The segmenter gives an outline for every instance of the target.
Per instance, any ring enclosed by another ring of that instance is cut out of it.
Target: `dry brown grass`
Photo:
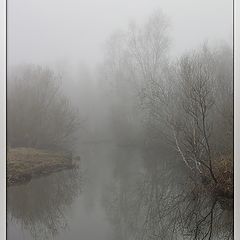
[[[228,198],[234,197],[233,196],[233,158],[232,154],[227,155],[221,156],[216,160],[215,159],[214,164],[215,170],[214,168],[216,178],[217,178],[218,183],[217,186],[218,194],[219,194]]]
[[[212,198],[213,200],[217,200],[221,205],[223,209],[233,209],[233,158],[231,154],[225,154],[227,155],[222,155],[218,157],[213,161],[214,171],[215,178],[217,179],[217,183],[212,179],[208,171],[206,170],[202,172],[201,181],[190,181],[189,188],[191,193],[192,191],[193,196],[204,196]]]
[[[7,157],[7,184],[12,185],[25,182],[30,181],[32,177],[36,177],[65,169],[74,167],[73,161],[71,156],[65,153],[59,152],[55,152],[30,148],[14,148],[8,150]]]

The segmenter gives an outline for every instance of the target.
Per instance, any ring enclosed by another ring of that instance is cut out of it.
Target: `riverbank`
[[[13,148],[8,150],[7,157],[7,186],[10,186],[29,182],[33,178],[40,177],[44,175],[48,175],[52,173],[67,169],[75,168],[78,166],[78,162],[72,158],[71,154],[67,154],[67,153],[42,150],[31,148]]]

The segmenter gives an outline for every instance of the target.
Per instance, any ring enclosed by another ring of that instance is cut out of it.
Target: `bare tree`
[[[112,38],[109,57],[106,62],[115,91],[124,92],[118,97],[127,99],[128,93],[135,92],[134,96],[143,113],[145,137],[146,142],[145,149],[158,150],[155,158],[151,160],[151,156],[146,157],[143,173],[133,185],[126,187],[120,180],[114,188],[114,197],[109,214],[113,216],[117,231],[126,231],[123,235],[118,232],[119,239],[179,239],[179,235],[187,239],[212,239],[217,236],[222,239],[232,239],[232,224],[231,220],[233,203],[232,141],[231,137],[233,124],[232,99],[232,56],[231,49],[227,48],[209,49],[206,44],[202,47],[183,56],[178,61],[170,61],[168,57],[169,38],[168,33],[168,20],[159,12],[150,18],[146,25],[141,26],[131,25],[128,31]],[[226,231],[221,231],[225,226],[225,218],[221,216],[227,213],[229,217],[229,223],[226,223]],[[164,151],[167,147],[168,154],[172,154],[171,159],[166,158]],[[175,175],[180,175],[180,180],[176,180]],[[162,156],[167,159],[162,161]],[[124,105],[120,105],[119,110]],[[123,213],[123,209],[128,211]]]
[[[168,21],[161,11],[156,11],[149,19],[146,24],[139,26],[135,24],[131,24],[128,30],[124,32],[118,33],[112,36],[108,43],[104,67],[105,79],[108,80],[112,87],[109,92],[112,92],[113,98],[113,107],[121,116],[112,117],[115,119],[122,120],[122,126],[130,126],[130,129],[134,129],[131,125],[138,125],[138,120],[144,118],[148,126],[152,114],[148,105],[152,105],[158,91],[162,91],[161,86],[165,80],[165,77],[167,65],[167,55],[169,43],[168,30]],[[117,122],[114,126],[118,126]]]

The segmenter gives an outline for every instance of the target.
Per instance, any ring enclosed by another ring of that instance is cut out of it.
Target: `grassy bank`
[[[47,175],[55,172],[76,167],[77,165],[76,161],[73,160],[71,155],[61,152],[57,152],[42,150],[31,148],[13,148],[8,150],[7,157],[7,185],[9,186],[28,182],[35,177],[39,177],[43,175]]]

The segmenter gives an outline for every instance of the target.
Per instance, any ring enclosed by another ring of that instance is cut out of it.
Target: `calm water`
[[[171,156],[158,157],[162,154],[156,154],[150,151],[143,151],[135,147],[122,147],[111,144],[92,144],[79,147],[78,153],[81,157],[80,169],[68,170],[33,180],[30,183],[8,188],[7,218],[8,224],[8,240],[50,239],[65,240],[110,240],[147,239],[157,229],[161,235],[156,235],[154,239],[190,239],[194,234],[194,224],[184,230],[193,231],[190,235],[186,235],[180,227],[172,236],[173,221],[178,217],[177,213],[181,210],[186,218],[186,223],[195,221],[195,215],[206,215],[212,206],[212,202],[206,198],[194,200],[184,197],[184,201],[176,197],[188,188],[181,187],[182,173],[179,166],[174,168],[170,165],[176,166]],[[231,239],[232,223],[232,211],[223,211],[220,204],[215,204],[213,216],[214,216],[213,231],[216,237],[210,239]],[[204,235],[209,229],[209,217],[200,228]],[[160,226],[157,214],[165,215]],[[191,214],[192,209],[197,209],[195,213]],[[141,226],[147,226],[144,230]],[[180,201],[179,205],[175,204]]]
[[[113,233],[112,228],[106,213],[103,201],[103,194],[109,184],[117,174],[125,173],[125,169],[129,169],[129,162],[138,162],[140,159],[137,149],[133,149],[118,147],[109,144],[106,145],[97,144],[86,146],[78,150],[81,157],[81,167],[77,170],[68,170],[33,180],[27,184],[8,188],[8,240],[50,239],[69,240],[79,239],[86,240],[104,240],[113,239]],[[120,168],[120,172],[115,170]],[[116,166],[117,161],[119,166]]]

